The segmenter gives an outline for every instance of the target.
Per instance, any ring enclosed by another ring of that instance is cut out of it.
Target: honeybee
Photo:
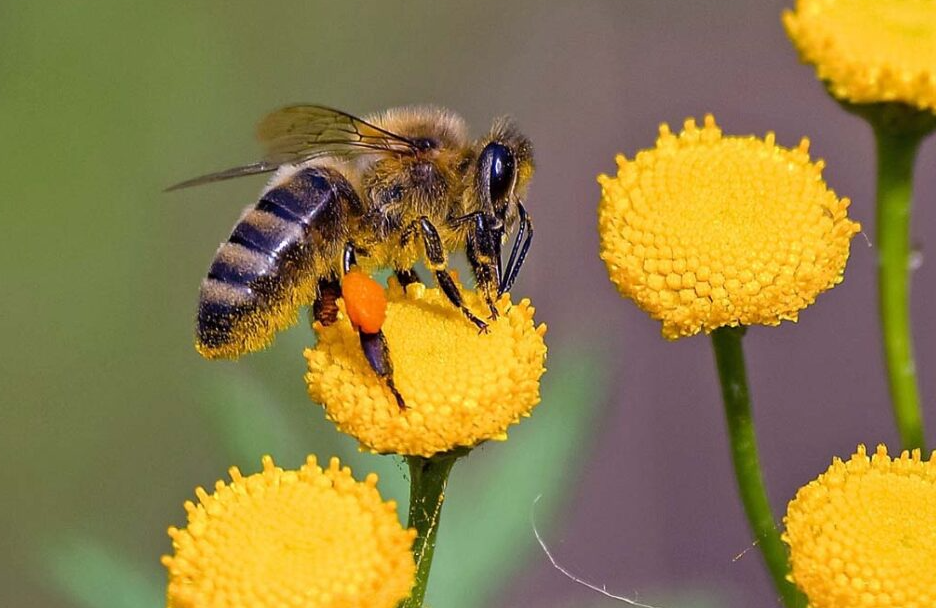
[[[243,212],[227,241],[221,244],[200,288],[195,347],[205,358],[232,358],[269,346],[276,333],[296,323],[300,306],[311,304],[314,319],[325,325],[335,322],[342,277],[353,269],[391,268],[403,285],[420,280],[413,265],[423,260],[450,302],[483,332],[488,325],[481,317],[497,318],[496,298],[511,287],[525,259],[533,237],[532,221],[522,202],[534,170],[532,144],[508,119],[496,120],[487,135],[472,142],[462,119],[455,113],[438,107],[408,107],[392,109],[362,119],[341,111],[317,105],[293,105],[275,111],[261,120],[256,132],[267,153],[261,161],[185,181],[166,189],[173,190],[246,175],[275,172],[257,201]],[[448,253],[464,250],[489,311],[479,316],[464,304],[460,289],[448,268]],[[360,330],[361,346],[371,367],[387,384],[402,409],[406,404],[394,385],[389,348],[383,333]],[[506,264],[502,264],[502,248],[516,226],[517,232]]]

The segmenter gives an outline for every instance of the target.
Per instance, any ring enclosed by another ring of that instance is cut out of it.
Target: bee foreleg
[[[491,319],[497,319],[498,313],[495,303],[499,294],[498,289],[500,282],[500,248],[502,231],[495,217],[478,213],[475,217],[475,221],[471,225],[468,235],[466,252],[476,280],[477,287],[482,293],[489,308]]]
[[[524,262],[532,242],[533,234],[533,226],[531,218],[529,214],[525,209],[522,203],[518,203],[519,223],[518,233],[513,245],[502,282],[499,288],[499,293],[503,293],[510,290]]]
[[[338,310],[337,300],[341,295],[341,289],[339,281],[335,279],[320,279],[317,286],[316,297],[312,307],[313,318],[324,326],[330,325],[337,320]]]
[[[377,333],[367,333],[359,330],[360,341],[364,354],[370,366],[374,371],[386,384],[395,398],[401,411],[407,408],[401,395],[395,386],[393,379],[393,368],[386,337],[379,329]]]
[[[447,261],[445,252],[438,232],[428,218],[422,217],[419,222],[429,268],[433,271],[440,287],[452,304],[459,308],[466,317],[482,331],[487,331],[487,324],[472,313],[464,304],[460,290],[447,268]]]

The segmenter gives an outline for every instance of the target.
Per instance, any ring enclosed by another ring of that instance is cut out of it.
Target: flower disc
[[[195,491],[200,503],[187,502],[188,525],[185,529],[169,528],[175,554],[162,559],[169,572],[167,608],[393,608],[408,595],[415,579],[415,564],[410,550],[416,531],[403,529],[398,520],[395,503],[382,501],[376,487],[377,475],[369,475],[364,482],[354,481],[349,468],[341,468],[336,458],[324,472],[312,457],[297,471],[287,471],[275,466],[270,456],[263,459],[263,472],[244,477],[236,467],[231,469],[231,483],[217,482],[213,495],[200,488]]]
[[[839,98],[855,103],[899,102],[936,112],[936,0],[798,0],[795,12],[786,10],[783,19],[788,33],[804,61],[815,65],[819,78],[826,82],[832,94]]]
[[[663,336],[673,339],[726,326],[759,324],[776,325],[782,320],[796,320],[801,309],[813,302],[818,294],[841,281],[851,238],[861,227],[847,218],[848,198],[839,199],[821,180],[822,161],[810,162],[807,139],[793,150],[776,146],[771,132],[763,140],[755,137],[724,137],[710,115],[700,130],[691,118],[677,137],[663,124],[655,149],[640,151],[632,162],[619,155],[617,177],[601,175],[602,196],[599,208],[600,254],[617,289],[662,323]]]
[[[403,288],[391,279],[386,319],[383,325],[394,369],[393,379],[407,406],[401,410],[385,383],[371,369],[364,356],[358,335],[346,318],[343,301],[338,322],[328,326],[314,325],[319,337],[316,347],[305,352],[309,370],[306,379],[311,399],[324,405],[328,417],[344,432],[356,438],[364,448],[375,452],[425,456],[474,445],[489,439],[505,439],[508,426],[527,416],[539,400],[539,383],[546,354],[545,325],[533,325],[533,308],[527,299],[512,305],[506,295],[497,302],[498,318],[489,322],[487,333],[481,333],[440,291],[416,283]],[[464,303],[475,312],[487,309],[480,295],[463,289]]]
[[[861,444],[847,463],[836,458],[826,472],[800,490],[790,503],[784,521],[786,528],[784,539],[790,547],[792,579],[806,594],[812,608],[854,608],[861,607],[926,608],[936,605],[936,460],[922,461],[918,450],[891,460],[882,444],[870,459]]]

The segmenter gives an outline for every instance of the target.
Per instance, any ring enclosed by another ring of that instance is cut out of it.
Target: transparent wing
[[[262,161],[253,164],[237,167],[193,178],[173,185],[163,191],[168,192],[184,188],[230,179],[237,177],[270,172],[275,171],[279,165]]]
[[[165,191],[170,191],[238,177],[275,171],[281,165],[302,162],[309,159],[327,156],[349,156],[372,153],[413,153],[418,149],[413,142],[406,138],[392,133],[347,113],[323,106],[309,105],[294,105],[282,108],[264,117],[257,126],[257,137],[266,149],[265,158],[261,161],[201,176],[172,185]]]
[[[318,155],[323,151],[327,154],[340,155],[349,155],[379,151],[409,153],[416,152],[416,145],[408,139],[385,130],[347,113],[327,107],[314,105],[294,105],[285,107],[270,114],[260,121],[257,128],[257,137],[267,150],[266,160],[270,162],[294,162]]]

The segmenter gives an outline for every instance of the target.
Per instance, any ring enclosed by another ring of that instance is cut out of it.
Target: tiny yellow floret
[[[323,404],[328,418],[342,431],[356,438],[364,449],[379,453],[428,456],[458,448],[470,448],[486,440],[504,440],[509,426],[528,416],[540,399],[540,378],[544,371],[546,348],[543,338],[547,327],[533,324],[534,309],[526,298],[514,305],[506,294],[497,302],[498,319],[488,321],[488,332],[481,332],[437,289],[428,289],[420,283],[409,284],[405,290],[393,279],[389,280],[387,316],[382,328],[389,346],[394,382],[407,406],[401,409],[385,383],[371,369],[363,354],[358,335],[346,318],[343,301],[338,321],[326,327],[315,323],[318,341],[314,349],[306,349],[308,393],[313,401]],[[483,300],[476,292],[462,289],[465,303],[473,311],[487,310]]]
[[[875,454],[869,458],[864,445],[859,445],[855,454],[846,462],[835,458],[827,471],[801,489],[790,503],[784,522],[786,529],[783,539],[790,547],[791,579],[808,597],[811,608],[929,608],[936,605],[936,460],[922,461],[919,449],[891,460],[884,445],[878,446]]]
[[[632,299],[653,318],[662,321],[662,334],[671,340],[727,326],[762,324],[775,326],[783,320],[796,321],[800,310],[814,302],[817,295],[841,282],[852,236],[861,228],[847,217],[848,198],[839,199],[822,180],[823,161],[810,162],[807,138],[792,150],[777,146],[772,132],[764,138],[724,136],[710,114],[700,129],[690,118],[678,136],[664,123],[654,149],[640,151],[632,161],[619,154],[617,176],[599,175],[602,190],[599,214],[600,255],[621,295]]]
[[[900,102],[917,108],[936,112],[936,0],[797,0],[795,11],[786,11],[783,16],[784,24],[803,61],[815,65],[819,79],[824,80],[833,96],[854,103]]]
[[[354,480],[348,467],[342,468],[336,457],[323,472],[312,455],[299,470],[281,470],[268,455],[263,460],[263,472],[245,477],[236,467],[230,468],[231,483],[216,482],[214,494],[197,487],[198,503],[185,502],[189,522],[184,529],[169,528],[175,555],[162,557],[169,574],[167,608],[394,608],[407,597],[414,582],[415,566],[411,550],[416,531],[404,529],[399,522],[394,501],[383,502],[376,488],[377,476],[371,473],[362,483]]]

